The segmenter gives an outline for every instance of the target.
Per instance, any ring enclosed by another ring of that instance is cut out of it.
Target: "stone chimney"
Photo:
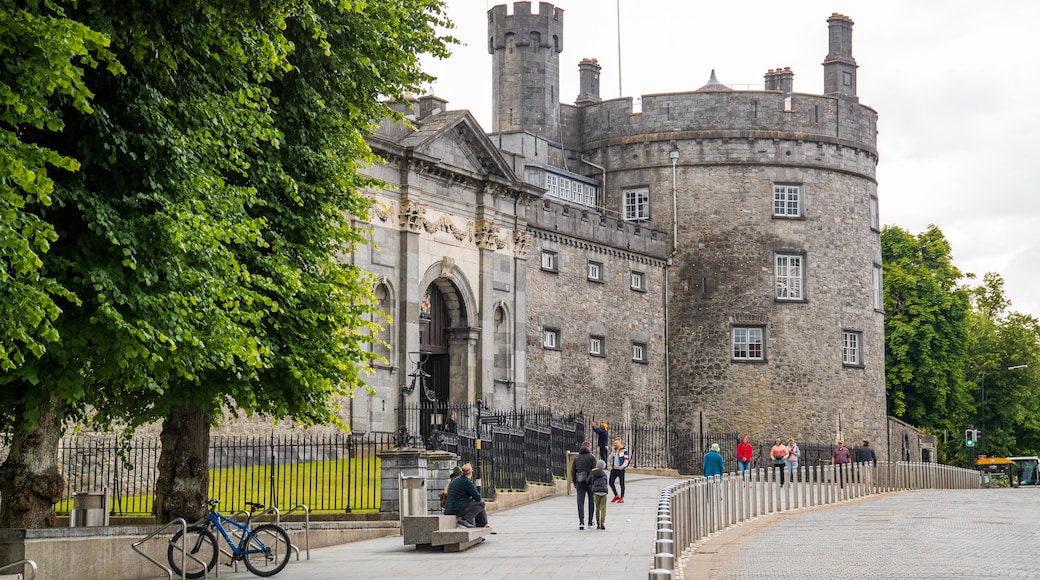
[[[834,12],[828,20],[829,28],[829,51],[823,63],[824,69],[824,94],[837,94],[852,97],[857,97],[856,76],[857,63],[852,55],[852,33],[853,21],[848,17]]]
[[[418,119],[422,119],[427,117],[447,110],[447,100],[433,95],[425,95],[418,98]]]
[[[601,67],[596,59],[585,58],[579,64],[579,77],[580,81],[579,94],[575,101],[575,104],[582,105],[601,102],[600,91],[600,75]]]

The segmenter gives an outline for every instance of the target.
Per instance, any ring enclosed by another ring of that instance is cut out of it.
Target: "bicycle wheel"
[[[202,578],[207,570],[213,570],[217,562],[219,551],[213,534],[203,526],[192,526],[187,528],[187,533],[183,547],[186,552],[184,556],[184,577],[193,579]],[[182,547],[181,540],[182,532],[178,531],[171,539],[168,548],[168,560],[175,576],[180,577],[182,573],[181,564],[182,560]]]
[[[287,533],[281,528],[273,524],[265,524],[252,529],[244,547],[244,551],[258,550],[262,552],[247,553],[243,555],[244,564],[249,571],[258,576],[267,577],[278,573],[286,566],[291,554],[291,543]]]

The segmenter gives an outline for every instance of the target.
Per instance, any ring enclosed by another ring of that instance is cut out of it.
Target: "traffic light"
[[[977,440],[977,430],[973,429],[967,429],[965,432],[965,445],[972,448]]]

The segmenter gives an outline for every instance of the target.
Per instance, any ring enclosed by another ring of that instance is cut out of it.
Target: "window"
[[[559,198],[559,176],[551,173],[546,173],[545,187],[549,196]]]
[[[547,251],[542,251],[542,260],[541,264],[542,270],[550,271],[554,272],[558,271],[557,262],[557,255],[555,252]]]
[[[646,287],[645,274],[641,272],[632,271],[630,277],[630,286],[632,290],[641,291],[646,291]]]
[[[559,197],[563,200],[568,201],[572,201],[571,193],[571,189],[572,181],[566,178],[559,178]]]
[[[535,168],[528,168],[526,173],[528,182],[543,185],[546,190],[546,196],[563,201],[595,208],[597,186],[583,182],[573,178]]]
[[[560,350],[560,330],[547,328],[543,330],[543,348],[547,349]]]
[[[800,186],[796,185],[773,185],[774,205],[774,216],[791,217],[798,217],[801,215],[800,194]]]
[[[733,357],[734,360],[764,360],[764,329],[760,327],[734,327],[732,331]]]
[[[604,337],[600,336],[590,336],[589,353],[593,356],[605,356],[605,344]]]
[[[804,300],[803,283],[803,257],[798,255],[779,255],[775,255],[775,270],[776,298],[784,300]]]
[[[588,280],[598,282],[603,282],[603,267],[602,263],[592,261],[588,261],[588,270],[587,274]]]
[[[862,366],[863,362],[862,355],[862,333],[854,331],[849,331],[845,330],[843,334],[842,361],[844,365],[851,366]]]
[[[881,311],[884,309],[883,296],[883,289],[882,266],[874,264],[873,269],[873,278],[872,282],[873,294],[873,306],[875,310]]]
[[[640,221],[649,219],[649,189],[645,187],[623,190],[624,208],[624,219],[628,221]]]
[[[632,348],[632,358],[634,362],[647,363],[648,361],[647,352],[647,348],[645,344],[641,343],[633,343]]]
[[[870,224],[872,229],[876,231],[880,231],[880,225],[878,205],[878,199],[872,196],[869,200]]]

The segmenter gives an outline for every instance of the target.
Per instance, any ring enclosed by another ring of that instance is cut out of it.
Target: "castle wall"
[[[662,232],[548,200],[535,203],[528,213],[528,228],[533,237],[527,272],[527,347],[528,403],[534,406],[545,405],[564,410],[579,409],[610,421],[621,420],[658,424],[665,415],[665,343],[663,318],[667,237]],[[544,348],[542,333],[547,327],[560,331],[561,346],[557,349]],[[542,250],[554,252],[558,260],[556,271],[543,270],[540,258]],[[590,355],[591,336],[604,337],[605,351],[603,356]],[[630,276],[633,271],[645,275],[645,291],[632,290]],[[646,345],[646,362],[633,361],[632,343]],[[601,281],[589,280],[588,261],[602,264]]]

